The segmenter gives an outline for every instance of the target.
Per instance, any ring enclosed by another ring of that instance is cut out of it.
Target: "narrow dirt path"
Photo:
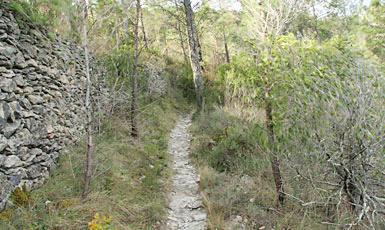
[[[191,134],[188,133],[188,128],[191,124],[192,113],[188,115],[182,116],[171,133],[169,142],[168,153],[173,156],[173,166],[174,174],[172,178],[173,187],[170,196],[169,212],[168,215],[167,230],[201,230],[206,229],[206,214],[203,209],[202,203],[199,199],[198,185],[199,181],[199,176],[190,161],[189,156],[189,150],[191,138]]]

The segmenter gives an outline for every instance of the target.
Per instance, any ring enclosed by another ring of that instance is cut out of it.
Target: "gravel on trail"
[[[189,148],[192,135],[188,131],[188,127],[191,125],[192,113],[181,117],[172,131],[170,136],[168,152],[173,158],[173,165],[172,190],[169,197],[170,199],[168,217],[166,229],[169,230],[202,230],[206,229],[206,214],[200,200],[198,185],[200,178],[190,160],[189,155]]]

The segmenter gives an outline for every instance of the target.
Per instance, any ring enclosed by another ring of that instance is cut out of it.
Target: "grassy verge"
[[[204,204],[208,213],[208,222],[210,229],[326,229],[330,226],[320,224],[320,219],[312,214],[311,210],[306,214],[295,201],[288,200],[283,207],[277,207],[275,202],[276,196],[275,188],[270,165],[269,155],[262,151],[259,147],[267,140],[263,130],[263,124],[247,122],[221,109],[217,109],[213,111],[201,113],[196,116],[191,129],[195,137],[192,143],[192,153],[197,163],[201,177],[200,185]],[[287,173],[286,177],[291,177]]]
[[[130,137],[130,129],[128,114],[121,114],[103,125],[102,134],[95,138],[95,151],[93,157],[93,176],[91,184],[91,192],[86,200],[80,200],[82,190],[85,164],[86,143],[83,141],[69,148],[67,153],[61,155],[59,164],[52,177],[40,188],[31,192],[21,191],[18,197],[22,196],[21,201],[8,208],[0,214],[0,229],[43,229],[88,229],[88,223],[93,220],[94,229],[158,229],[167,215],[166,208],[166,195],[169,184],[169,159],[167,153],[168,135],[178,117],[181,112],[187,112],[189,109],[183,98],[178,98],[170,95],[151,103],[152,104],[139,114],[140,136],[137,141]]]

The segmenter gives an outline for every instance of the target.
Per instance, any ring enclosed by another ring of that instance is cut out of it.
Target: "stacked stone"
[[[0,9],[0,209],[2,209],[9,195],[16,186],[26,185],[30,188],[43,183],[49,176],[57,161],[62,148],[78,139],[85,131],[86,118],[85,101],[86,83],[84,53],[82,48],[73,43],[56,38],[52,42],[48,37],[47,32],[34,26],[27,22],[14,19],[16,14],[2,5]],[[98,83],[93,91],[99,90],[95,96],[99,102],[101,101],[107,103],[108,91],[104,88],[102,83]],[[96,79],[100,79],[104,74],[104,69],[91,57],[92,76]]]
[[[158,69],[152,66],[148,65],[146,67],[146,71],[148,75],[148,88],[147,93],[151,96],[155,95],[156,96],[161,96],[167,93],[167,90],[169,85],[168,78],[162,74],[160,73],[163,71],[156,70]]]

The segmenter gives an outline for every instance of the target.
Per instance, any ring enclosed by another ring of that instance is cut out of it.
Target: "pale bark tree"
[[[86,168],[84,188],[82,196],[83,200],[86,198],[89,192],[89,187],[91,179],[92,156],[93,145],[92,130],[92,115],[91,110],[92,110],[90,101],[91,93],[91,81],[90,77],[89,58],[88,50],[87,45],[88,41],[87,40],[87,28],[88,6],[88,0],[84,0],[83,19],[83,46],[85,55],[86,71],[87,86],[86,93],[86,99],[85,104],[87,115],[87,138],[88,146],[86,158]]]
[[[282,0],[278,1],[270,0],[263,1],[255,0],[241,0],[242,6],[245,13],[245,17],[244,20],[247,27],[248,36],[263,41],[267,35],[279,35],[285,32],[287,28],[290,23],[297,15],[299,7],[303,2],[303,0]]]
[[[185,62],[186,64],[188,61],[188,57],[185,48],[183,36],[183,33],[181,29],[181,21],[178,8],[178,4],[177,0],[174,0],[174,2],[176,9],[176,16],[177,28],[180,41],[181,45],[181,47]]]
[[[190,49],[190,60],[191,66],[193,73],[194,84],[195,86],[196,98],[199,109],[203,108],[202,107],[203,87],[202,77],[202,74],[199,55],[197,35],[196,30],[194,24],[194,17],[191,5],[191,1],[189,0],[184,0],[184,5],[187,23],[188,37]]]
[[[127,41],[129,38],[129,10],[131,6],[129,5],[131,5],[128,0],[122,0],[122,8],[123,8],[125,12],[124,16],[125,16],[124,22],[125,38]]]
[[[119,18],[119,14],[116,12],[115,18],[116,30],[115,28],[116,44],[116,49],[118,49],[120,45],[120,28],[119,23],[120,25],[119,20],[120,22]]]
[[[137,94],[137,81],[138,69],[137,71],[138,65],[138,41],[139,43],[138,30],[140,17],[141,5],[140,0],[137,0],[137,12],[135,26],[134,33],[135,39],[134,50],[135,48],[134,55],[134,64],[133,68],[132,85],[132,93],[131,114],[131,134],[134,138],[138,136],[137,117],[137,109],[138,105]]]

